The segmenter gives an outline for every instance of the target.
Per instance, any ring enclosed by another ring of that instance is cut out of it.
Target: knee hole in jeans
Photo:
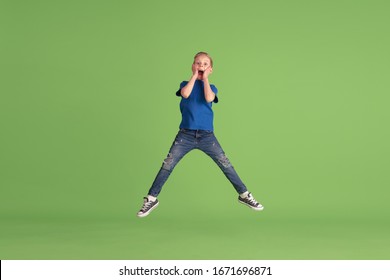
[[[228,168],[231,167],[231,164],[229,160],[225,154],[223,154],[219,156],[218,159],[219,163],[221,163],[224,168]]]
[[[167,170],[171,170],[172,166],[173,160],[174,159],[172,153],[168,153],[167,157],[164,159],[163,164],[163,168]]]

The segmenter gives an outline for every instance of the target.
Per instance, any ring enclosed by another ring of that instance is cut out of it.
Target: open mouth
[[[198,72],[199,75],[203,75],[204,71],[200,70]]]

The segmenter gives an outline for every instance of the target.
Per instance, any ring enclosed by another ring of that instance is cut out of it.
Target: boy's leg
[[[199,147],[199,148],[213,159],[217,164],[234,187],[239,195],[238,200],[241,203],[257,211],[263,210],[263,206],[255,200],[251,193],[249,192],[244,184],[231,164],[230,161],[225,154],[218,141],[213,133],[207,136]]]
[[[213,159],[220,168],[230,182],[231,182],[238,194],[241,194],[247,192],[247,188],[241,180],[234,168],[230,162],[215,136],[214,133],[211,133],[201,141],[200,149]]]
[[[162,166],[159,171],[151,187],[148,192],[148,195],[155,197],[159,195],[164,184],[167,180],[177,163],[189,152],[194,148],[193,144],[183,132],[179,131],[169,151],[167,156],[164,160]]]
[[[142,208],[138,211],[137,216],[140,217],[145,217],[150,214],[150,212],[158,206],[159,202],[156,197],[157,197],[169,176],[176,165],[187,153],[193,149],[193,146],[189,140],[183,135],[182,131],[179,131],[171,147],[167,156],[163,162],[162,166],[159,171],[150,189],[149,188],[148,196],[144,198],[144,202]]]

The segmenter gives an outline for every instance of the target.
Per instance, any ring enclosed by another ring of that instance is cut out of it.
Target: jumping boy
[[[137,214],[138,217],[144,217],[150,214],[152,210],[158,206],[159,202],[157,198],[164,184],[178,162],[189,152],[194,149],[198,149],[202,151],[212,158],[232,184],[239,195],[237,200],[241,203],[257,211],[263,210],[263,206],[255,200],[239,177],[220,145],[213,132],[213,118],[212,103],[217,103],[218,99],[217,95],[218,91],[214,85],[210,84],[208,79],[213,70],[213,60],[206,52],[200,52],[195,55],[192,67],[192,76],[189,82],[185,81],[180,84],[180,88],[176,93],[177,96],[181,96],[180,108],[182,116],[182,120],[180,124],[180,129],[150,189],[147,196],[144,200],[143,206]]]

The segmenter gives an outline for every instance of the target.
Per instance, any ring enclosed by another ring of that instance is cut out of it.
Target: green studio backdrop
[[[389,73],[389,1],[307,1],[171,1],[2,1],[0,5],[0,122],[1,126],[0,149],[0,259],[390,259],[389,160]],[[264,212],[255,212],[237,203],[237,194],[212,160],[198,150],[188,154],[175,169],[159,197],[160,205],[148,218],[139,219],[135,216],[177,132],[180,120],[179,98],[174,95],[181,81],[190,78],[193,55],[199,51],[208,51],[214,59],[214,71],[209,80],[219,88],[219,103],[214,105],[216,134],[233,165],[248,188],[265,207]]]

